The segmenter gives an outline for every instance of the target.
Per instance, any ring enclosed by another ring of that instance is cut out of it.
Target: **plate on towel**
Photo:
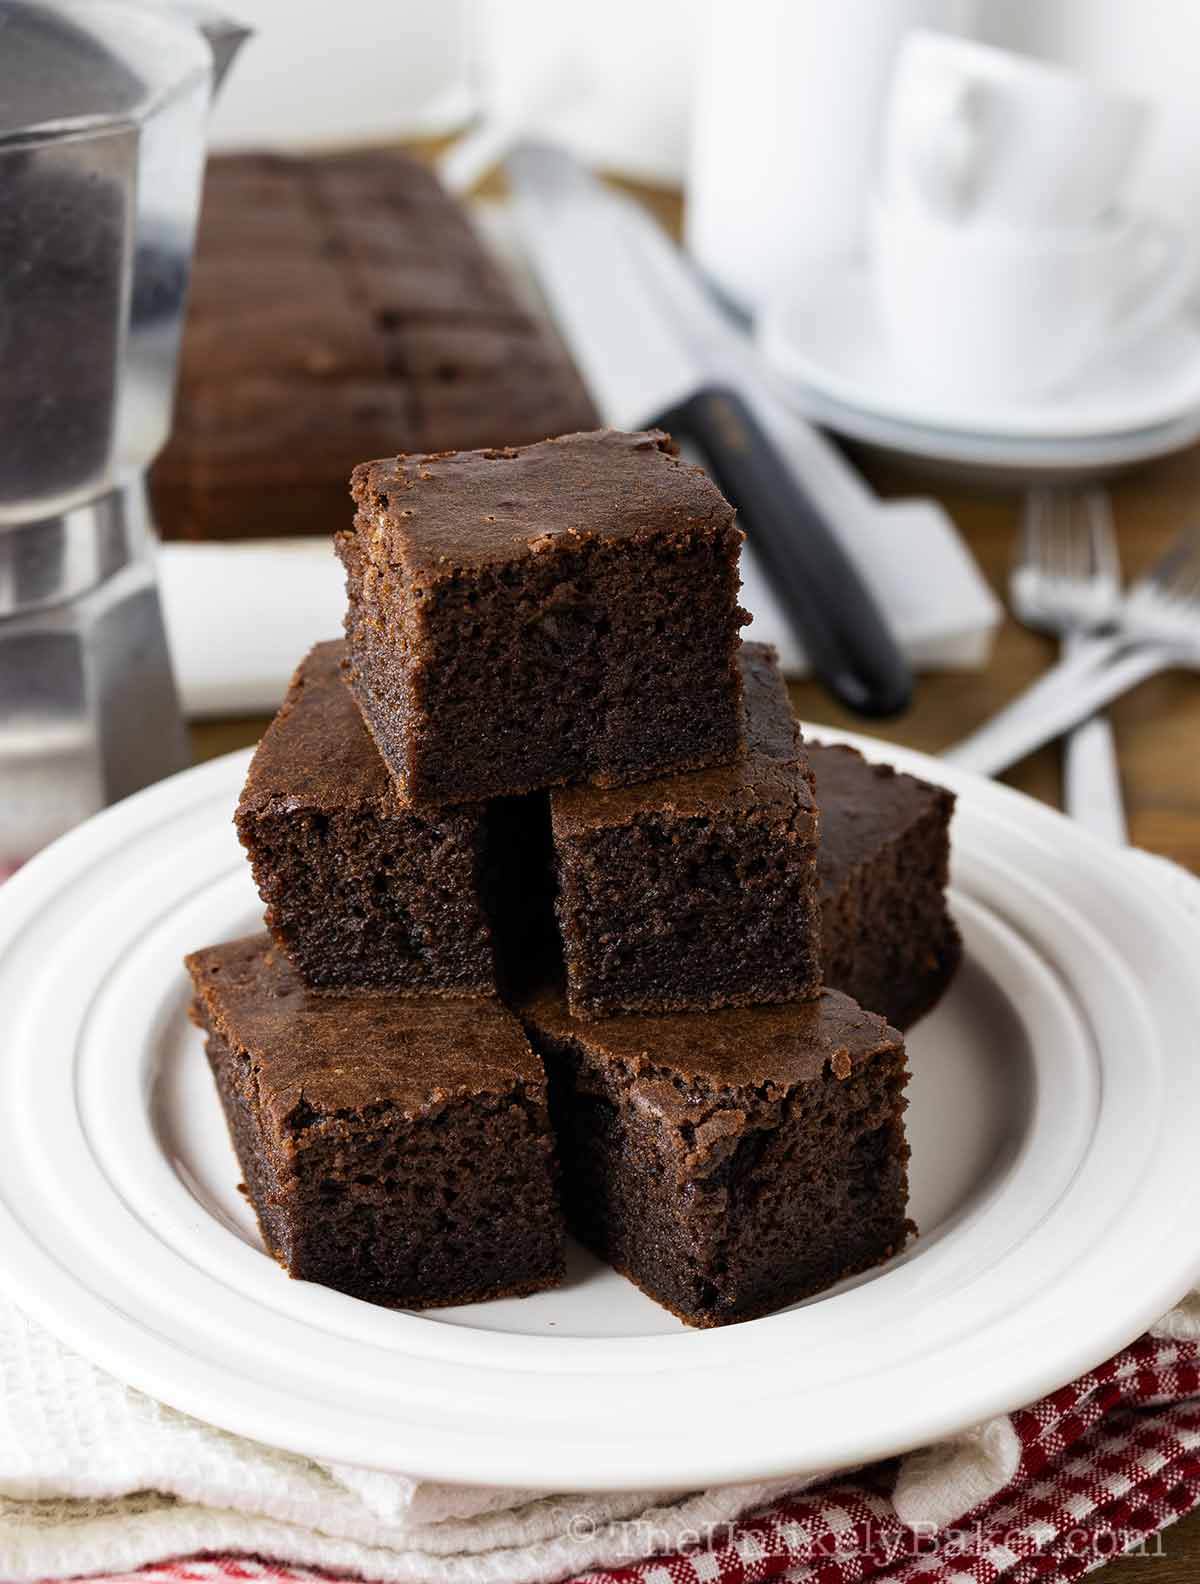
[[[967,944],[966,965],[942,1004],[911,1033],[914,1214],[923,1232],[897,1260],[809,1302],[754,1323],[692,1332],[581,1251],[559,1293],[423,1314],[388,1312],[286,1277],[262,1251],[187,1004],[183,952],[254,929],[260,912],[230,818],[248,760],[243,753],[191,770],[100,815],[46,851],[0,890],[0,1005],[5,1011],[0,1086],[0,1278],[16,1300],[71,1347],[152,1396],[232,1431],[304,1454],[446,1480],[551,1489],[686,1488],[857,1464],[939,1438],[1044,1394],[1115,1352],[1172,1305],[1200,1274],[1200,1214],[1197,938],[1113,849],[1020,794],[881,743],[819,731],[958,790],[952,904]]]

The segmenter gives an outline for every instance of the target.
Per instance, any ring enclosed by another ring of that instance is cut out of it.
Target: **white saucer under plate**
[[[248,762],[242,753],[187,772],[103,814],[56,844],[0,889],[0,997],[5,1027],[0,1097],[0,1279],[22,1306],[66,1343],[162,1401],[244,1435],[310,1455],[450,1480],[560,1489],[690,1487],[855,1464],[944,1436],[1049,1391],[1129,1342],[1200,1277],[1200,1077],[1195,935],[1111,848],[1013,791],[864,738],[862,748],[958,790],[952,903],[967,943],[966,965],[942,1005],[911,1034],[914,1211],[923,1233],[899,1259],[814,1301],[749,1325],[690,1332],[600,1263],[577,1253],[564,1289],[532,1298],[422,1314],[388,1312],[286,1277],[261,1250],[196,1032],[187,1022],[183,952],[254,928],[260,910],[229,817]]]
[[[944,397],[926,388],[891,348],[866,269],[861,265],[811,279],[767,305],[756,328],[764,356],[786,383],[806,387],[849,407],[913,426],[1015,440],[1088,440],[1155,429],[1200,410],[1200,322],[1190,313],[1180,314],[1132,346],[1099,360],[1071,387],[1042,398],[981,401]]]

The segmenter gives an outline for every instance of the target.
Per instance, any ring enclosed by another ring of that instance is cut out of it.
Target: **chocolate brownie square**
[[[584,1243],[689,1325],[714,1326],[767,1314],[881,1262],[902,1247],[910,1230],[906,1215],[908,1150],[903,1124],[906,1059],[901,1034],[836,991],[789,1005],[585,1022],[572,1019],[558,990],[542,990],[518,1007],[532,1042],[546,1063],[568,1226]]]
[[[557,885],[556,912],[563,950],[568,1007],[576,1016],[595,1017],[621,1012],[697,1010],[808,998],[821,990],[821,918],[817,890],[817,814],[808,764],[775,652],[767,646],[746,643],[740,649],[747,756],[731,766],[696,771],[614,790],[577,786],[554,790],[550,802]]]
[[[882,764],[869,763],[854,748],[808,742],[807,747],[820,809],[821,835],[818,860],[826,982],[886,1017],[895,1026],[904,1030],[935,1004],[955,973],[961,956],[961,940],[945,898],[949,866],[949,829],[955,801],[953,793]]]
[[[256,750],[235,817],[238,834],[249,855],[270,931],[308,986],[321,991],[430,992],[461,995],[495,993],[496,979],[491,933],[485,906],[485,809],[466,804],[425,818],[404,807],[341,676],[342,641],[317,644],[298,669],[282,706]]]
[[[195,990],[191,1016],[207,1035],[207,1051],[249,1196],[269,1251],[290,1274],[378,1304],[415,1308],[526,1294],[554,1285],[563,1277],[563,1235],[555,1188],[555,1153],[547,1114],[545,1073],[512,1015],[494,1001],[311,996],[266,934],[196,952],[186,960]]]
[[[681,460],[665,434],[600,431],[566,436],[525,447],[396,458],[361,464],[353,474],[354,526],[335,541],[347,571],[350,680],[378,746],[411,804],[466,802],[580,779],[610,787],[681,769],[733,762],[742,750],[741,687],[736,655],[744,614],[737,605],[739,532],[730,506],[701,470]]]

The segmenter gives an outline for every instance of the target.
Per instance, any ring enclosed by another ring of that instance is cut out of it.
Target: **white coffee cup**
[[[1060,67],[958,36],[919,29],[908,36],[898,55],[883,120],[880,190],[890,206],[962,222],[1062,229],[1092,225],[1117,203],[1147,123],[1148,105],[1133,96],[1104,88]]]
[[[1094,360],[1140,340],[1182,307],[1195,281],[1195,258],[1181,231],[1154,220],[1118,214],[1084,230],[1035,233],[998,229],[979,230],[917,215],[877,202],[871,214],[871,267],[876,300],[889,342],[913,379],[930,392],[974,402],[1042,395],[1070,384]]]
[[[864,248],[868,198],[874,186],[883,102],[899,46],[910,29],[950,19],[955,7],[948,0],[739,0],[689,0],[699,48],[693,88],[685,228],[686,245],[702,272],[743,309],[756,310],[803,274],[841,268]]]

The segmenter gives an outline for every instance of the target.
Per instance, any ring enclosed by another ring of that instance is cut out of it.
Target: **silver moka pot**
[[[168,437],[187,283],[201,189],[209,99],[246,32],[194,4],[174,11],[139,0],[0,0],[0,873],[94,810],[185,765],[188,752],[169,664],[155,578],[145,471]]]

